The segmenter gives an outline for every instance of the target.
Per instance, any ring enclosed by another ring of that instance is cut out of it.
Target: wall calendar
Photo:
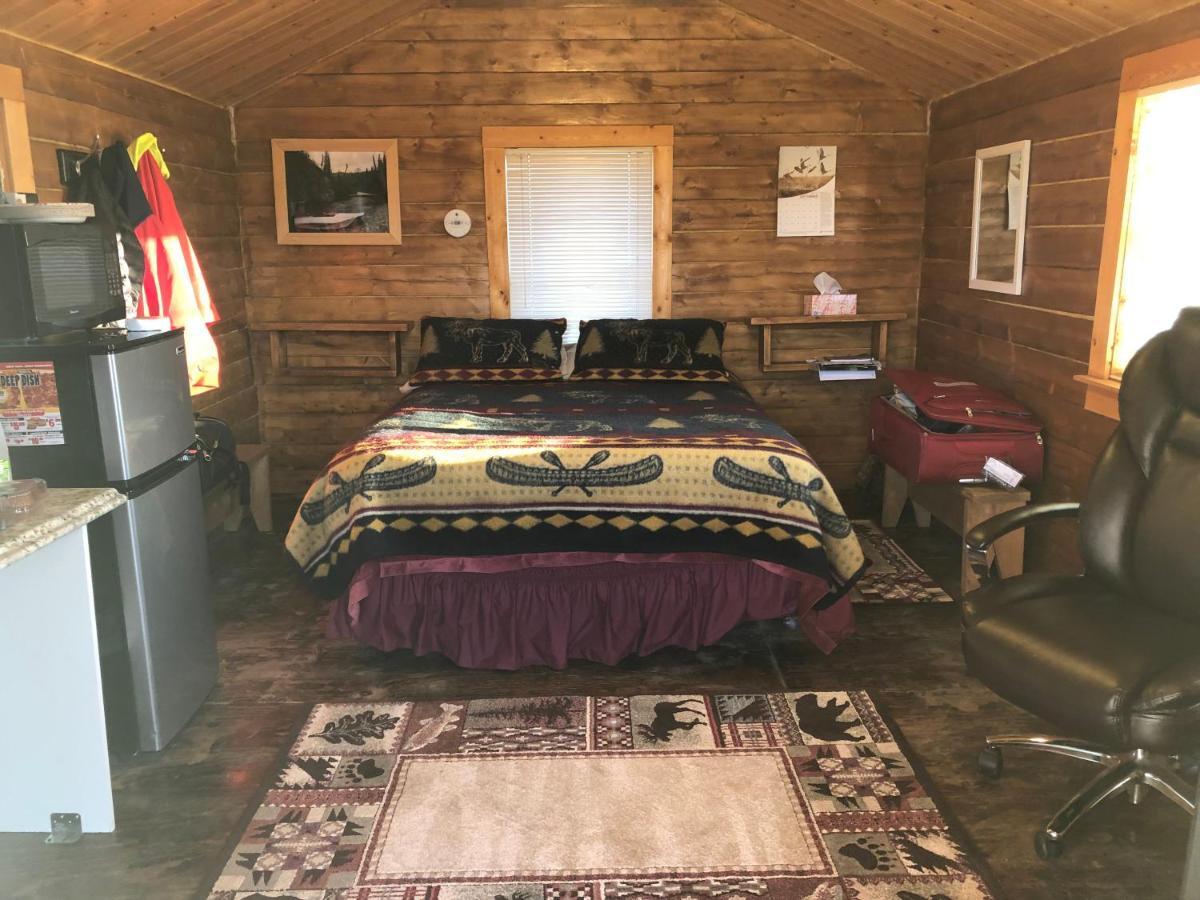
[[[780,146],[777,185],[777,236],[829,236],[835,234],[835,208],[837,148],[833,146]]]

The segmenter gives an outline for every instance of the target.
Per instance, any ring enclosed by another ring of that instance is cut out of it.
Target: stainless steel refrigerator
[[[139,337],[116,331],[78,333],[26,342],[0,344],[0,368],[26,363],[53,364],[53,392],[61,418],[61,434],[34,444],[18,444],[11,448],[14,477],[43,477],[53,487],[112,485],[126,495],[128,502],[102,521],[93,552],[106,698],[113,720],[128,733],[116,744],[128,747],[133,739],[141,750],[162,750],[185,724],[215,686],[218,664],[194,423],[181,331]]]

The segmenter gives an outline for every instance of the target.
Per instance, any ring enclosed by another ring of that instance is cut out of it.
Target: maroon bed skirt
[[[381,650],[410,649],[419,655],[437,651],[463,667],[511,670],[537,664],[563,669],[571,658],[614,664],[633,654],[645,655],[670,645],[693,649],[715,643],[742,621],[794,616],[810,641],[827,654],[855,628],[848,596],[819,611],[813,607],[829,591],[825,581],[778,565],[716,554],[640,554],[554,553],[462,558],[404,558],[363,564],[347,592],[332,605],[328,623],[330,637],[352,637]]]

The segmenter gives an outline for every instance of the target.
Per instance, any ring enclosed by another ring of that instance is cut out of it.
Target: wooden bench
[[[962,536],[982,522],[1000,513],[1027,505],[1032,495],[1024,487],[1011,490],[985,485],[939,484],[911,484],[899,472],[885,465],[884,496],[881,520],[884,527],[895,527],[906,502],[911,499],[918,527],[928,527],[933,516]],[[995,564],[1002,578],[1023,572],[1024,532],[1022,528],[998,540],[993,551]],[[961,589],[964,594],[978,587],[979,581],[969,566],[964,548],[961,565]]]
[[[238,459],[247,466],[250,480],[249,493],[249,511],[258,531],[267,532],[273,531],[270,497],[270,464],[268,447],[262,444],[240,444],[236,451]],[[241,526],[245,510],[241,502],[240,486],[236,484],[227,484],[210,491],[204,496],[206,528],[210,531],[221,525],[227,531],[237,531]]]

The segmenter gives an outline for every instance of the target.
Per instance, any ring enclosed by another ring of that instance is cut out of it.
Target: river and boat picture
[[[283,153],[286,181],[288,230],[293,233],[385,233],[389,231],[388,172],[384,153],[365,151],[326,151],[288,150]]]

